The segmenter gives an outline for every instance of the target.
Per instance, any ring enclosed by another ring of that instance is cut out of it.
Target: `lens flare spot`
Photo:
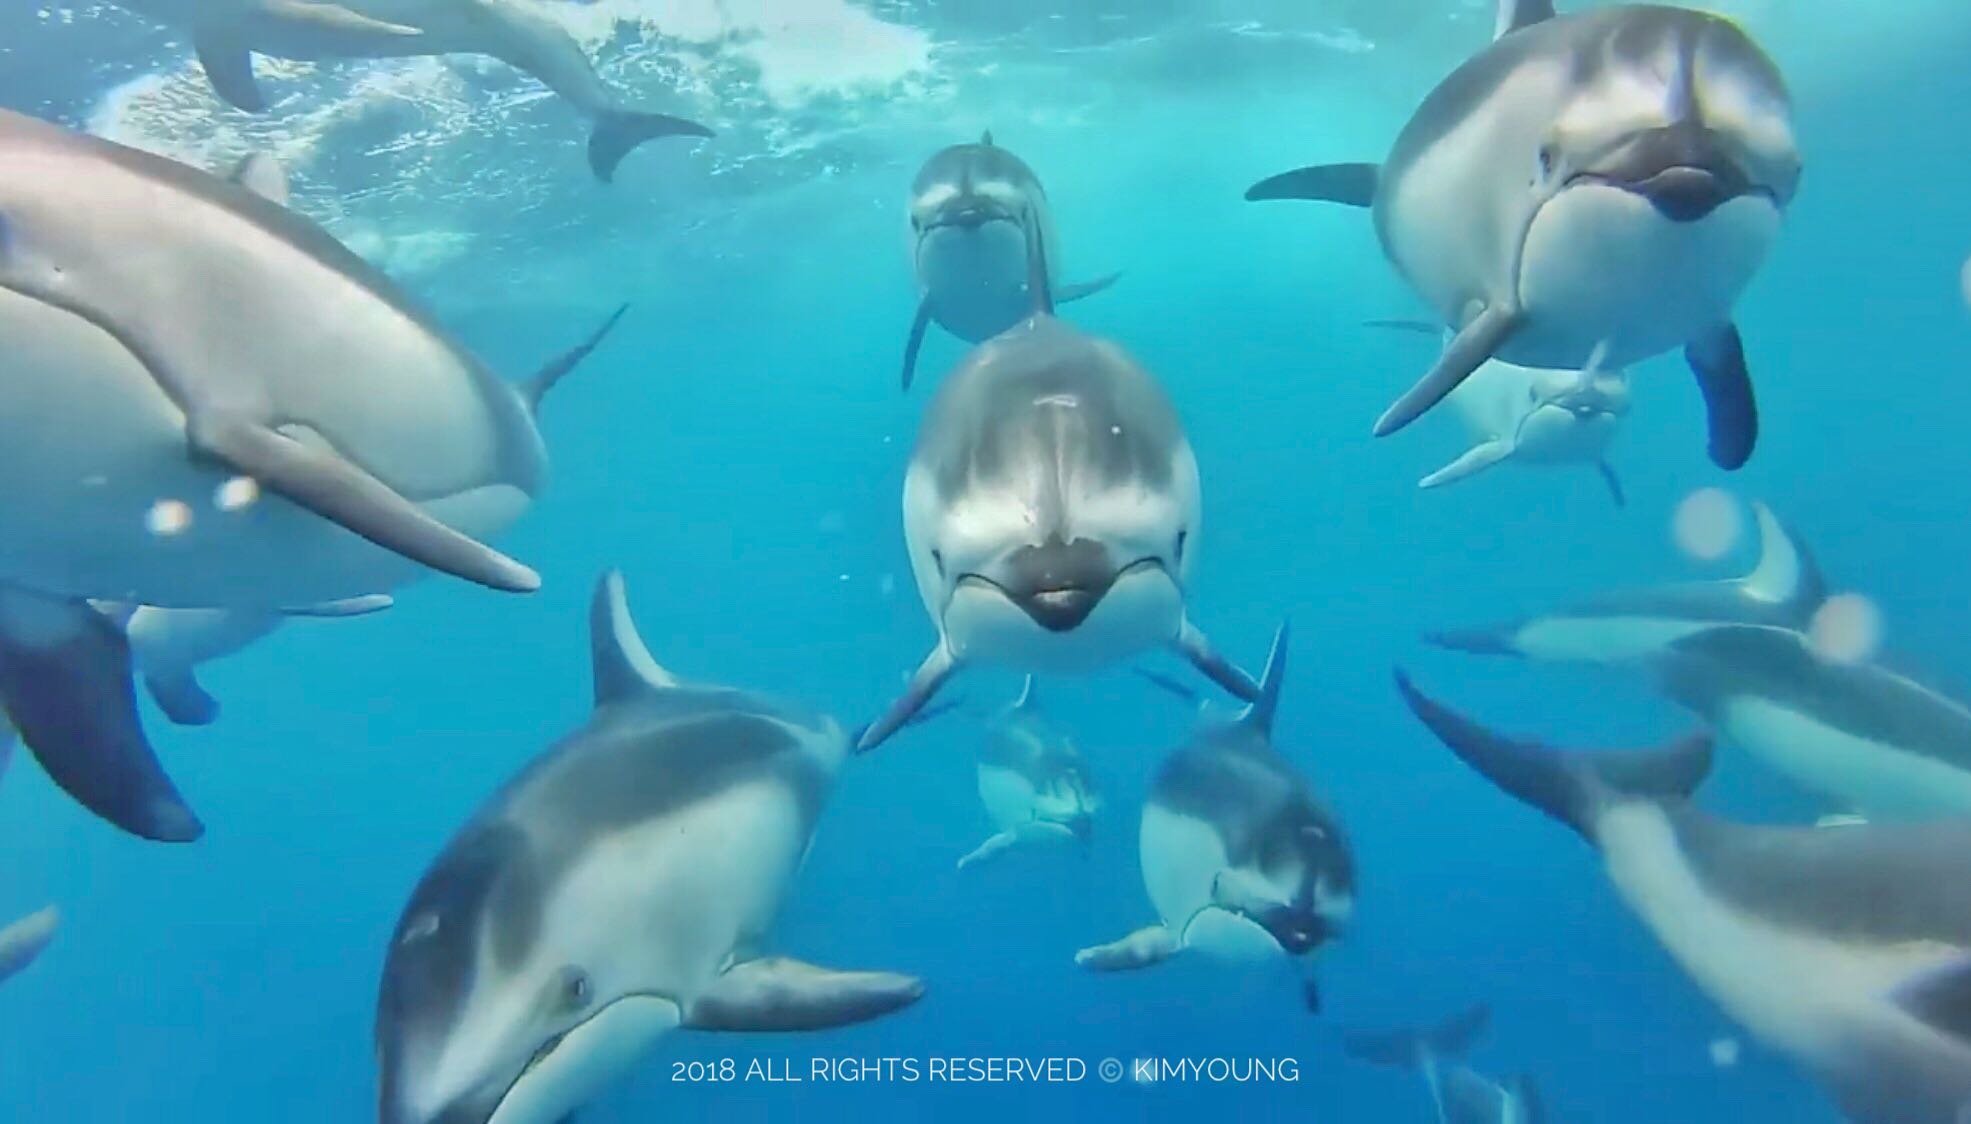
[[[1716,1067],[1722,1069],[1734,1068],[1741,1061],[1742,1045],[1735,1037],[1720,1037],[1713,1040],[1708,1047],[1711,1060]]]
[[[177,499],[162,499],[155,502],[146,514],[146,527],[153,534],[159,536],[172,536],[185,532],[193,523],[193,509],[187,504]]]
[[[1963,293],[1967,306],[1971,306],[1971,258],[1967,258],[1961,272],[1960,280]]]
[[[1872,659],[1880,649],[1883,635],[1883,623],[1880,610],[1872,600],[1859,594],[1842,594],[1828,598],[1813,616],[1809,629],[1809,639],[1814,650],[1828,662],[1848,664],[1859,663]]]
[[[1743,515],[1737,502],[1729,493],[1717,488],[1704,488],[1690,494],[1677,507],[1673,522],[1673,532],[1678,548],[1695,560],[1710,562],[1720,560],[1736,546],[1743,531]]]
[[[214,503],[221,511],[236,512],[251,506],[260,498],[261,490],[256,480],[245,476],[234,476],[215,488]]]

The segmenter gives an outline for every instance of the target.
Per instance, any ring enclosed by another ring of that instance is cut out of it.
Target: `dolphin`
[[[1747,461],[1756,439],[1757,411],[1732,306],[1770,251],[1801,174],[1787,91],[1777,67],[1737,25],[1722,17],[1665,6],[1624,4],[1556,17],[1550,0],[1501,0],[1498,38],[1436,86],[1403,129],[1385,163],[1314,166],[1272,177],[1248,190],[1248,200],[1313,199],[1371,208],[1384,253],[1455,335],[1432,369],[1375,423],[1378,437],[1399,430],[1434,405],[1491,357],[1528,367],[1582,369],[1598,351],[1609,369],[1619,369],[1682,345],[1707,402],[1711,459],[1728,470]]]
[[[1802,788],[1833,804],[1840,813],[1887,819],[1971,817],[1971,707],[1882,664],[1839,662],[1819,654],[1808,637],[1791,629],[1755,626],[1722,626],[1683,637],[1647,661],[1658,690],[1708,723],[1719,735]]]
[[[394,602],[388,594],[376,594],[272,613],[221,609],[168,609],[151,606],[96,603],[96,608],[121,626],[132,652],[134,666],[154,701],[174,724],[207,725],[217,719],[220,704],[197,681],[198,666],[234,654],[270,634],[288,620],[297,617],[333,619],[364,615],[389,608]]]
[[[1501,463],[1544,466],[1591,465],[1597,469],[1618,508],[1627,504],[1621,481],[1606,458],[1606,449],[1631,405],[1627,373],[1603,370],[1594,362],[1580,371],[1530,368],[1488,359],[1447,396],[1446,402],[1457,412],[1474,441],[1473,447],[1418,482],[1421,488],[1430,489],[1458,482]],[[1376,324],[1440,334],[1437,326],[1403,321],[1386,321]]]
[[[1057,303],[1066,303],[1108,288],[1120,275],[1112,274],[1087,283],[1061,285],[1057,273],[1061,262],[1056,226],[1044,188],[1029,166],[1015,154],[995,144],[989,131],[977,143],[949,146],[932,155],[915,177],[906,209],[909,254],[919,293],[919,305],[910,331],[903,363],[902,386],[909,390],[924,337],[931,321],[971,344],[981,343],[1023,321],[1033,305],[1027,289],[1029,241],[1037,243],[1050,266],[1049,280]]]
[[[1763,503],[1753,503],[1760,553],[1755,567],[1742,577],[1730,580],[1683,583],[1604,594],[1504,624],[1436,633],[1427,638],[1438,646],[1479,654],[1515,656],[1533,660],[1618,665],[1644,659],[1685,637],[1722,625],[1746,624],[1805,630],[1827,596],[1827,585],[1810,550]]]
[[[1585,753],[1508,740],[1423,695],[1398,671],[1398,686],[1410,708],[1459,757],[1503,791],[1569,826],[1597,849],[1614,890],[1698,987],[1752,1035],[1799,1064],[1830,1092],[1855,1124],[1958,1124],[1971,1109],[1971,821],[1809,828],[1754,826],[1712,817],[1689,802],[1711,767],[1711,740],[1699,734],[1658,749]]]
[[[664,136],[711,137],[711,130],[687,119],[626,108],[597,74],[587,55],[563,26],[539,8],[514,0],[116,0],[123,7],[190,31],[200,63],[216,93],[231,106],[251,112],[263,111],[267,104],[254,78],[251,56],[256,53],[297,60],[348,59],[474,54],[490,56],[533,76],[594,121],[588,147],[590,167],[597,178],[608,183],[624,157],[641,142]]]
[[[1088,673],[1158,646],[1174,648],[1223,688],[1248,701],[1256,694],[1251,678],[1220,656],[1186,614],[1186,583],[1196,552],[1200,489],[1196,460],[1174,408],[1156,380],[1115,344],[1086,334],[1055,318],[1044,248],[1029,230],[1029,288],[1035,311],[1025,322],[974,350],[936,392],[921,425],[903,488],[905,535],[919,594],[941,635],[897,702],[859,738],[859,750],[870,750],[901,728],[965,662],[986,661],[1030,672]]]
[[[1113,942],[1080,950],[1075,962],[1095,972],[1130,970],[1158,963],[1188,948],[1230,961],[1275,962],[1283,958],[1303,968],[1308,956],[1344,930],[1354,910],[1355,862],[1341,826],[1310,785],[1271,744],[1286,664],[1287,629],[1283,625],[1275,640],[1257,699],[1233,722],[1208,726],[1175,751],[1159,769],[1144,809],[1138,842],[1145,888],[1161,920]],[[1319,989],[1310,974],[1300,979],[1308,1009],[1320,1010]]]
[[[52,941],[59,925],[60,913],[55,907],[50,906],[0,929],[0,982],[4,982],[32,964]]]
[[[0,441],[8,450],[0,487],[0,700],[52,779],[94,812],[144,837],[185,841],[200,831],[145,742],[130,688],[131,658],[124,636],[87,599],[176,607],[266,611],[376,595],[434,567],[502,590],[534,590],[538,575],[482,543],[517,519],[545,484],[547,459],[535,416],[544,395],[598,345],[623,312],[521,384],[503,383],[380,274],[304,218],[239,184],[148,154],[2,110],[0,117],[0,337],[8,340],[7,379],[0,389]]]
[[[1532,1079],[1523,1075],[1499,1082],[1484,1076],[1462,1062],[1490,1022],[1490,1007],[1479,1004],[1434,1027],[1371,1032],[1351,1032],[1344,1035],[1343,1048],[1352,1056],[1378,1066],[1411,1068],[1419,1072],[1431,1096],[1439,1124],[1545,1124],[1544,1104]]]
[[[547,751],[470,818],[420,880],[390,940],[374,1034],[381,1073],[379,1124],[558,1124],[629,1067],[659,1036],[674,1028],[784,1032],[841,1026],[890,1013],[921,997],[920,981],[891,973],[832,971],[759,951],[774,916],[798,872],[850,741],[840,726],[767,697],[731,688],[682,684],[653,661],[630,620],[621,576],[611,571],[600,580],[590,609],[596,708],[586,723]]]
[[[1020,698],[993,721],[977,758],[978,791],[996,832],[958,862],[960,871],[1021,844],[1066,841],[1090,842],[1094,816],[1101,804],[1085,759],[1070,736],[1051,722],[1037,700],[1034,677],[1028,676]]]

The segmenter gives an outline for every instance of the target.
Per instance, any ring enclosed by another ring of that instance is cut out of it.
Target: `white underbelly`
[[[1153,803],[1145,805],[1139,836],[1140,859],[1146,890],[1161,920],[1184,947],[1196,949],[1219,959],[1241,962],[1282,958],[1285,952],[1262,926],[1214,905],[1213,888],[1218,875],[1230,865],[1217,831],[1202,821]]]
[[[972,343],[982,342],[1014,326],[1033,312],[1025,287],[1028,271],[1024,232],[1014,223],[999,221],[973,229],[944,227],[924,237],[916,252],[920,286],[936,320],[946,330]]]
[[[1535,217],[1525,239],[1519,275],[1519,296],[1527,324],[1500,349],[1500,359],[1529,366],[1581,368],[1605,340],[1604,366],[1621,367],[1683,345],[1705,330],[1730,320],[1732,306],[1765,257],[1778,233],[1780,213],[1762,198],[1743,197],[1729,201],[1697,223],[1674,223],[1660,215],[1644,198],[1615,188],[1592,185],[1569,188],[1548,202]]]
[[[1668,648],[1678,640],[1703,630],[1704,623],[1645,617],[1558,617],[1537,619],[1519,628],[1513,637],[1513,645],[1528,659],[1556,662],[1615,664],[1637,660]]]
[[[1584,421],[1566,409],[1556,406],[1542,406],[1526,419],[1517,430],[1512,461],[1524,465],[1542,466],[1592,464],[1602,461],[1617,423],[1614,418],[1603,414]]]
[[[1842,944],[1802,931],[1781,929],[1708,894],[1677,847],[1673,829],[1659,806],[1637,802],[1609,810],[1595,828],[1609,876],[1623,898],[1706,995],[1763,1042],[1800,1060],[1826,1067],[1860,1041],[1885,1039],[1920,1029],[1890,998],[1900,984],[1949,960],[1953,951],[1943,946],[1918,943],[1890,946]]]
[[[1028,823],[1035,818],[1036,794],[1034,787],[1022,774],[1010,769],[981,765],[977,771],[979,795],[989,817],[999,830],[1009,830]]]
[[[1161,570],[1144,569],[1119,578],[1080,626],[1065,632],[1048,631],[994,589],[968,584],[960,587],[945,610],[942,623],[949,648],[961,660],[993,664],[1024,671],[1059,674],[1090,674],[1174,641],[1184,620],[1183,598],[1174,582]]]
[[[1971,772],[1924,756],[1827,726],[1792,710],[1761,699],[1737,698],[1721,706],[1717,722],[1726,737],[1796,784],[1832,802],[1841,811],[1882,818],[1971,815]]]
[[[51,593],[179,607],[279,608],[380,592],[425,573],[424,569],[280,498],[262,494],[240,507],[241,487],[232,471],[191,459],[183,414],[131,354],[88,322],[0,290],[0,339],[6,339],[0,400],[0,539],[0,577]],[[423,503],[427,512],[476,538],[489,538],[516,520],[532,499],[512,484],[494,483]]]

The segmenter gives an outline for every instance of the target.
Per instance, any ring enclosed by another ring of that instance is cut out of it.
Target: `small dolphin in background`
[[[1111,943],[1080,950],[1075,962],[1094,971],[1130,970],[1156,964],[1187,948],[1235,962],[1276,962],[1283,957],[1296,965],[1343,931],[1353,912],[1356,876],[1353,857],[1339,821],[1324,806],[1309,783],[1271,744],[1286,664],[1287,629],[1277,635],[1258,697],[1238,720],[1205,728],[1168,757],[1156,775],[1141,821],[1139,848],[1143,882],[1161,921]],[[1319,1012],[1320,992],[1310,973],[1300,979],[1308,1009]]]
[[[457,54],[486,54],[533,76],[594,121],[588,148],[590,166],[598,180],[610,181],[624,156],[643,141],[666,136],[711,137],[711,130],[687,119],[626,108],[597,74],[587,55],[564,27],[538,8],[515,0],[115,0],[124,7],[190,31],[201,64],[217,95],[237,108],[255,113],[267,108],[252,71],[252,53],[299,60],[387,58]]]
[[[60,914],[55,907],[50,906],[0,929],[0,984],[17,974],[34,962],[52,941],[59,926]]]
[[[546,751],[474,815],[420,880],[389,943],[374,1038],[381,1076],[379,1124],[561,1124],[671,1029],[779,1032],[821,1029],[872,1019],[916,1002],[924,989],[917,979],[885,972],[842,972],[761,953],[769,927],[804,859],[850,741],[837,722],[740,689],[683,684],[655,663],[635,631],[618,573],[600,580],[590,609],[596,709],[583,726]]]
[[[1398,687],[1412,712],[1459,757],[1500,789],[1568,826],[1594,846],[1617,893],[1701,990],[1750,1033],[1812,1073],[1857,1124],[1958,1124],[1971,1106],[1971,819],[1928,824],[1796,828],[1743,825],[1707,815],[1689,802],[1711,767],[1711,742],[1701,734],[1652,751],[1571,752],[1504,738],[1421,694],[1399,670]]]
[[[260,612],[378,594],[436,568],[501,590],[532,591],[539,575],[483,543],[515,522],[545,485],[547,459],[536,416],[544,395],[597,346],[623,312],[519,385],[502,382],[382,275],[306,219],[258,193],[278,181],[248,167],[237,184],[172,161],[2,110],[0,117],[0,336],[7,340],[8,379],[0,389],[0,497],[0,701],[52,779],[90,810],[135,835],[167,841],[195,840],[203,828],[158,765],[136,711],[128,640],[88,599]]]
[[[1545,1124],[1546,1116],[1538,1090],[1530,1077],[1521,1075],[1500,1083],[1480,1074],[1462,1062],[1490,1023],[1490,1007],[1480,1004],[1435,1027],[1377,1032],[1350,1032],[1343,1036],[1344,1049],[1352,1056],[1378,1066],[1412,1068],[1421,1076],[1432,1098],[1440,1124]]]
[[[1810,637],[1786,628],[1728,625],[1681,638],[1650,658],[1649,668],[1660,692],[1706,721],[1721,736],[1800,787],[1830,803],[1837,814],[1876,819],[1971,817],[1971,707],[1878,663],[1852,663],[1831,659],[1816,650]]]
[[[1085,759],[1070,736],[1051,722],[1039,705],[1033,676],[1028,676],[1020,698],[993,721],[978,754],[977,781],[981,800],[997,832],[957,862],[960,870],[1022,844],[1069,841],[1089,842],[1100,801]]]
[[[1723,17],[1654,5],[1618,5],[1557,17],[1550,0],[1500,0],[1497,40],[1440,82],[1415,112],[1384,163],[1313,166],[1270,178],[1247,191],[1248,200],[1311,199],[1371,208],[1384,253],[1455,334],[1433,368],[1377,420],[1377,436],[1397,431],[1436,404],[1490,358],[1536,368],[1583,369],[1598,352],[1608,369],[1619,369],[1682,345],[1706,399],[1712,460],[1728,470],[1742,466],[1755,445],[1758,414],[1732,307],[1773,245],[1801,174],[1784,81],[1774,64],[1738,26]]]
[[[96,607],[121,626],[132,653],[134,666],[156,704],[175,725],[206,725],[216,720],[220,704],[200,685],[195,671],[202,664],[234,654],[270,634],[288,620],[298,617],[334,619],[365,615],[392,607],[392,597],[378,594],[290,610],[278,614],[226,609],[168,609],[150,606],[97,603]]]
[[[1249,676],[1220,657],[1187,615],[1188,576],[1196,554],[1200,491],[1197,463],[1174,407],[1157,381],[1116,344],[1083,333],[1054,317],[1045,251],[1031,230],[1029,290],[1036,306],[1027,321],[978,348],[942,383],[925,413],[907,472],[903,500],[906,541],[919,593],[940,635],[899,699],[859,739],[859,750],[872,749],[905,725],[964,663],[984,660],[1026,672],[1089,674],[1152,648],[1173,648],[1228,691],[1248,701],[1257,693]]]
[[[1598,470],[1618,507],[1627,503],[1620,480],[1606,458],[1606,450],[1631,403],[1627,373],[1603,370],[1593,363],[1580,371],[1528,368],[1489,359],[1447,396],[1446,402],[1457,412],[1475,442],[1464,454],[1420,480],[1419,487],[1428,489],[1458,482],[1500,463],[1545,466],[1592,465]],[[1374,325],[1441,334],[1438,326],[1406,321],[1383,321]]]
[[[1116,273],[1084,284],[1062,285],[1057,274],[1061,260],[1057,232],[1047,196],[1035,173],[1017,156],[995,144],[989,131],[978,143],[949,146],[930,157],[914,180],[907,208],[910,258],[920,297],[903,360],[902,385],[908,391],[928,325],[933,321],[968,343],[981,343],[1015,326],[1028,316],[1035,300],[1028,290],[1029,246],[1037,243],[1049,266],[1048,278],[1056,303],[1066,303],[1105,289],[1119,277]]]
[[[1754,569],[1738,579],[1684,583],[1604,594],[1506,624],[1431,634],[1428,641],[1441,647],[1478,654],[1515,656],[1538,661],[1625,664],[1652,656],[1685,637],[1722,625],[1747,624],[1804,630],[1827,597],[1827,585],[1811,553],[1763,503],[1752,504],[1758,531],[1759,557]]]

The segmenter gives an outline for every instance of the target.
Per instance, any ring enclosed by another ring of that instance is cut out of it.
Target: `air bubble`
[[[1739,504],[1729,493],[1717,488],[1704,488],[1692,493],[1681,502],[1676,510],[1673,523],[1674,538],[1679,548],[1693,559],[1708,562],[1720,560],[1736,546],[1743,529],[1743,517]]]
[[[260,498],[260,488],[256,480],[245,476],[234,476],[215,488],[214,503],[222,511],[237,512],[250,506]]]
[[[1873,658],[1880,649],[1883,632],[1882,613],[1872,600],[1860,594],[1842,594],[1828,598],[1815,613],[1809,627],[1809,640],[1814,650],[1827,661],[1844,664],[1861,663]]]
[[[193,512],[190,506],[182,501],[174,499],[163,499],[154,503],[146,514],[146,527],[152,534],[160,536],[172,536],[187,530],[193,522]]]
[[[1718,1037],[1709,1044],[1710,1059],[1717,1068],[1728,1069],[1736,1067],[1740,1060],[1743,1047],[1738,1039],[1730,1037]]]

